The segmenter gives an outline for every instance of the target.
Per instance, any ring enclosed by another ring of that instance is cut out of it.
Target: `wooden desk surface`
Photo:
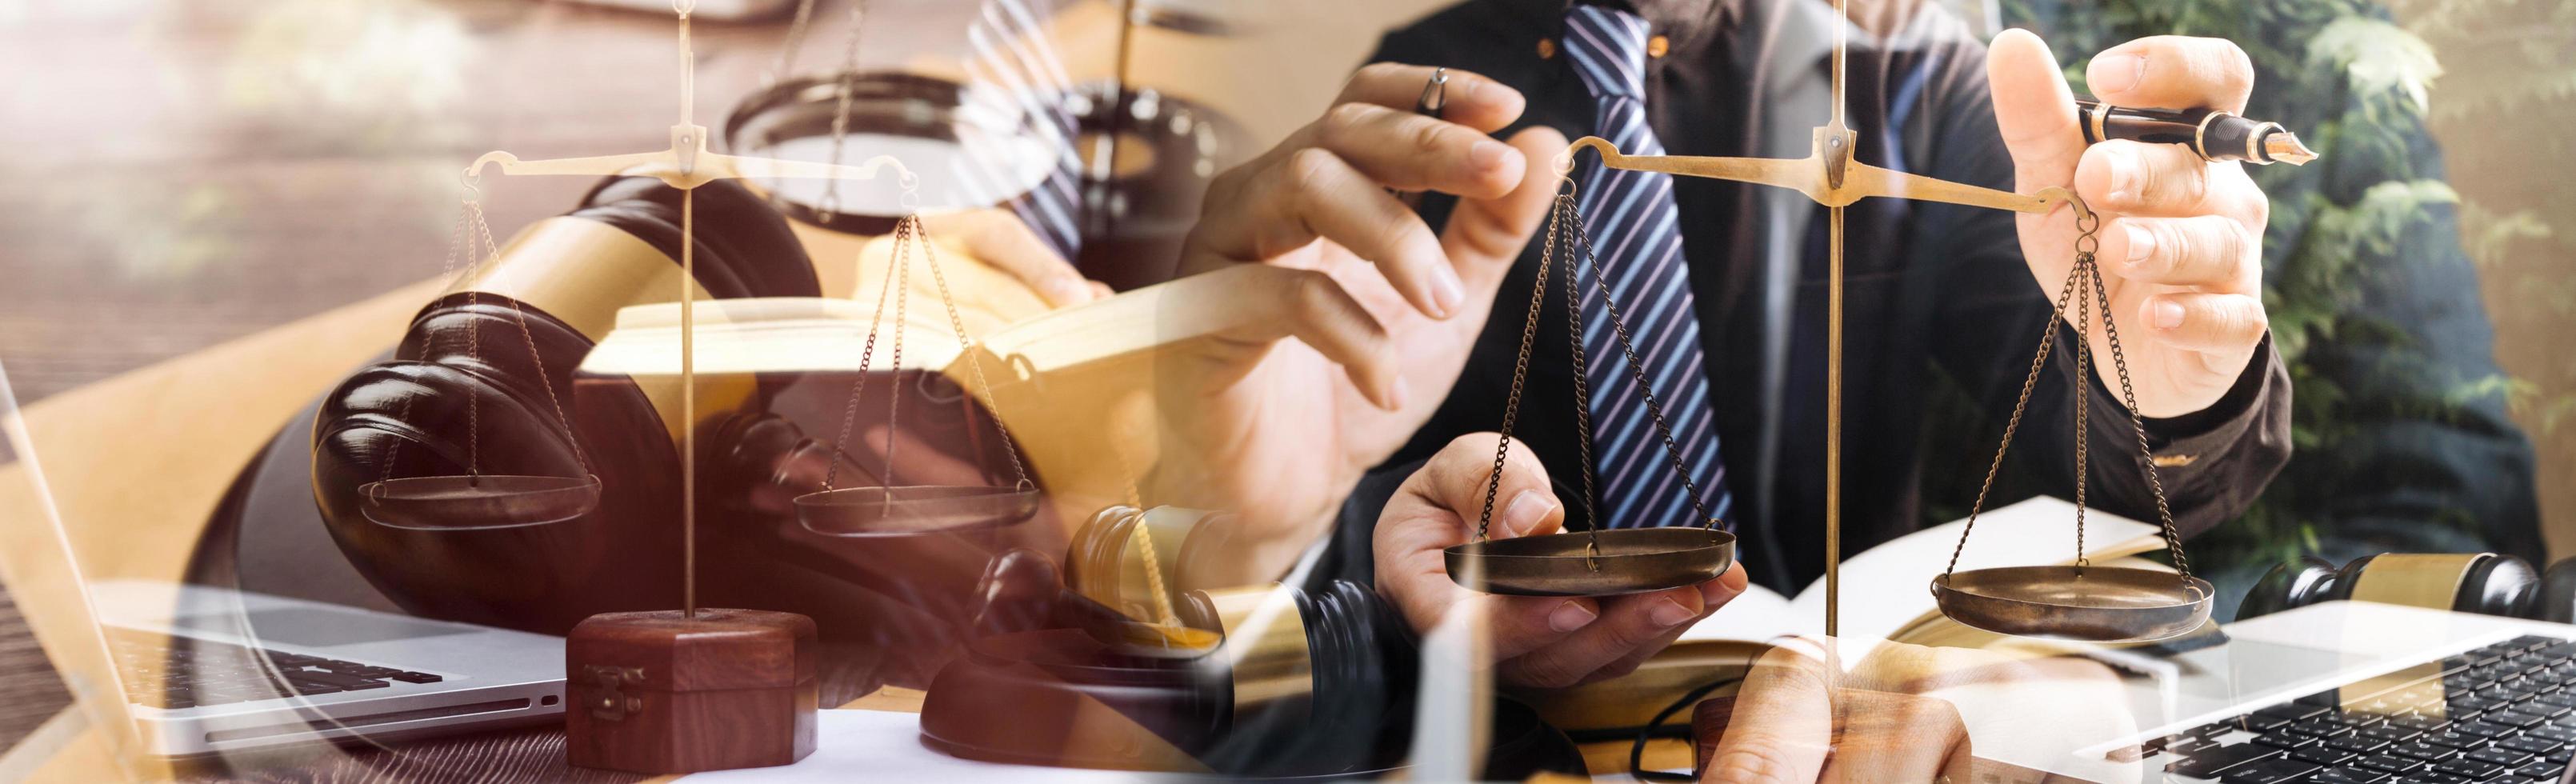
[[[0,14],[0,73],[45,75],[14,82],[0,136],[20,185],[0,194],[0,361],[22,404],[60,429],[36,442],[59,484],[111,487],[141,464],[178,472],[213,454],[61,446],[134,425],[95,384],[111,379],[182,398],[196,378],[155,363],[249,344],[252,362],[306,358],[283,388],[243,390],[302,401],[327,364],[379,350],[421,293],[404,289],[438,274],[462,163],[491,148],[537,157],[643,149],[664,145],[677,72],[669,17],[515,0],[291,1],[274,3],[36,4]],[[1346,0],[1279,17],[1240,39],[1217,41],[1148,34],[1137,42],[1136,79],[1234,114],[1264,146],[1318,112],[1378,34],[1446,0]],[[630,779],[562,768],[559,731],[526,731],[436,739],[391,751],[332,754],[246,777],[555,780]],[[9,593],[0,590],[0,748],[11,748],[70,702]],[[699,117],[720,118],[774,60],[785,23],[699,23],[697,29]],[[861,62],[920,66],[957,47],[971,3],[899,0],[875,5]],[[173,570],[195,542],[185,528],[203,515],[160,520],[170,531],[76,531],[115,543],[108,572],[141,577]],[[535,177],[486,188],[490,219],[501,232],[568,208],[589,182]],[[822,0],[798,72],[822,70],[838,57],[845,5]],[[1075,76],[1107,73],[1105,29],[1057,31]],[[328,335],[326,311],[392,293],[357,316],[366,329]],[[201,486],[230,467],[189,477],[195,489],[158,502],[184,511],[213,503]],[[1088,0],[1072,0],[1057,18],[1092,27],[1114,19]],[[826,705],[874,687],[864,673],[843,673]],[[205,410],[182,405],[144,414],[214,420]],[[1270,63],[1260,68],[1207,67],[1211,61]]]

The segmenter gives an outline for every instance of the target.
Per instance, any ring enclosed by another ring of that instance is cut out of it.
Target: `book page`
[[[1803,629],[1789,599],[1770,589],[1757,584],[1748,586],[1745,592],[1729,602],[1726,606],[1684,632],[1679,640],[1727,640],[1763,642],[1782,635],[1796,633]]]

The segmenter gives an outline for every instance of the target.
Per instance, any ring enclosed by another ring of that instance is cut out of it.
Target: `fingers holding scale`
[[[1705,602],[1697,586],[1620,597],[1604,602],[1599,619],[1555,643],[1529,652],[1514,663],[1516,683],[1541,688],[1561,688],[1582,684],[1610,674],[1607,669],[1637,652],[1660,649],[1671,636],[1705,613]]]
[[[1525,165],[1519,184],[1503,196],[1489,199],[1461,198],[1451,213],[1440,238],[1444,250],[1472,291],[1490,300],[1489,290],[1497,285],[1541,225],[1561,180],[1547,165]],[[1513,135],[1508,143],[1528,161],[1541,161],[1566,148],[1567,141],[1559,131],[1538,125]]]
[[[1749,579],[1742,563],[1735,563],[1718,578],[1702,583],[1695,587],[1700,593],[1702,600],[1700,612],[1691,621],[1674,626],[1647,645],[1641,646],[1597,671],[1598,678],[1616,678],[1633,671],[1654,655],[1668,647],[1693,626],[1697,620],[1709,617],[1744,591]]]
[[[1593,600],[1489,596],[1464,589],[1447,574],[1444,549],[1468,541],[1481,514],[1498,434],[1480,432],[1455,439],[1409,478],[1388,503],[1374,536],[1380,590],[1417,630],[1435,628],[1454,612],[1472,612],[1487,615],[1497,658],[1508,658],[1556,641],[1590,623],[1599,613]],[[1490,535],[1499,538],[1554,533],[1564,513],[1549,487],[1544,467],[1524,449],[1510,453],[1495,496],[1498,500]]]

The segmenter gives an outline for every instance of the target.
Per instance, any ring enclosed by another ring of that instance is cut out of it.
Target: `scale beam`
[[[627,175],[654,176],[675,189],[689,190],[714,180],[748,178],[800,178],[863,181],[876,179],[884,169],[893,168],[903,189],[909,191],[917,186],[917,176],[893,156],[877,155],[855,165],[724,155],[706,150],[706,128],[694,125],[673,125],[671,149],[611,155],[525,161],[506,151],[487,152],[463,171],[468,185],[478,183],[482,170],[488,165],[497,167],[502,175],[576,175],[599,176]]]
[[[1889,170],[1850,159],[1852,132],[1830,126],[1816,128],[1810,156],[1799,159],[1696,156],[1626,156],[1606,139],[1591,135],[1573,142],[1555,163],[1560,174],[1570,173],[1575,154],[1586,148],[1597,151],[1608,168],[1743,182],[1795,190],[1826,207],[1843,207],[1869,197],[1884,197],[1936,202],[2037,214],[2052,211],[2060,205],[2072,205],[2080,217],[2090,212],[2067,187],[2050,187],[2027,195]]]

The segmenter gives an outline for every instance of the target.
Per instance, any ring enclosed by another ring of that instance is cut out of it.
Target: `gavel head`
[[[330,534],[361,574],[393,601],[419,615],[557,633],[595,612],[667,608],[679,601],[678,451],[662,413],[631,379],[576,379],[577,371],[618,308],[677,292],[612,285],[631,278],[670,277],[684,243],[694,242],[698,288],[713,298],[819,295],[811,264],[783,220],[746,189],[722,181],[697,188],[693,232],[682,231],[679,192],[646,177],[605,180],[573,213],[534,225],[456,290],[417,313],[392,360],[361,369],[324,397],[314,428],[312,490]],[[389,526],[366,517],[359,488],[377,480],[476,474],[599,478],[601,498],[586,515],[540,525]]]
[[[2500,616],[2565,622],[2576,610],[2576,558],[2559,562],[2541,574],[2520,558],[2492,553],[2468,554],[2381,554],[2356,559],[2339,567],[2313,555],[2275,566],[2247,593],[2237,617],[2248,618],[2326,601],[2358,600]]]

